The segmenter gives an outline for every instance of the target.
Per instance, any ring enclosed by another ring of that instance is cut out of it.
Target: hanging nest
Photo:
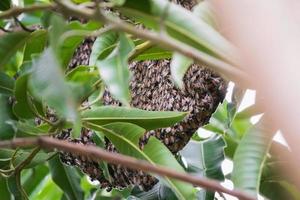
[[[154,130],[145,133],[144,137],[140,138],[140,148],[143,148],[150,136],[154,136],[164,143],[174,155],[185,146],[196,131],[200,127],[207,124],[212,114],[216,109],[219,103],[223,101],[226,92],[227,84],[219,75],[206,68],[195,64],[190,67],[183,78],[184,86],[183,90],[178,89],[172,82],[170,70],[170,60],[166,59],[165,60],[151,61],[132,62],[129,66],[132,76],[130,87],[132,97],[131,106],[142,109],[152,111],[188,111],[189,113],[184,120],[171,127]],[[132,185],[138,186],[143,190],[149,190],[159,181],[154,177],[140,171],[128,169],[119,165],[108,164],[108,169],[111,180],[106,179],[103,172],[98,163],[82,156],[78,156],[63,152],[60,155],[62,162],[69,165],[77,166],[93,180],[99,180],[101,188],[106,188],[109,190],[113,188],[123,188]],[[79,65],[87,65],[91,52],[94,39],[88,38],[78,47],[70,63],[69,68],[71,69]],[[90,144],[94,144],[91,138],[92,132],[85,129],[83,129],[81,138],[75,139],[70,139],[68,131],[62,133],[59,138],[75,143]],[[103,101],[104,105],[110,105],[121,106],[121,103],[112,98],[108,90],[106,90],[103,97]],[[178,2],[190,10],[196,2],[189,0],[182,0]],[[106,139],[105,149],[111,152],[118,152],[110,141]]]

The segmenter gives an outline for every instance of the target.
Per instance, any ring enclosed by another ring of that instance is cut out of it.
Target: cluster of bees
[[[198,128],[208,123],[210,117],[217,107],[219,103],[223,101],[226,92],[227,84],[219,75],[199,65],[193,64],[186,73],[183,80],[184,84],[184,89],[179,89],[173,84],[170,71],[170,59],[133,62],[129,64],[129,68],[132,74],[132,78],[130,82],[130,89],[132,98],[131,105],[133,107],[153,111],[188,111],[189,113],[184,120],[170,127],[149,131],[140,139],[139,145],[142,150],[147,143],[149,137],[154,136],[167,146],[170,151],[175,155],[186,145]],[[108,168],[110,179],[105,178],[104,173],[100,167],[99,164],[86,158],[73,155],[69,153],[62,152],[60,156],[62,161],[67,164],[79,167],[85,173],[90,176],[92,180],[98,180],[101,188],[105,188],[109,190],[113,188],[123,188],[132,185],[138,186],[143,190],[150,190],[158,181],[156,178],[144,172],[135,170],[128,169],[119,165],[114,165],[108,164]],[[87,65],[94,39],[88,38],[77,49],[68,67],[73,68],[79,65]],[[72,142],[86,144],[93,144],[91,137],[92,131],[84,130],[80,139],[70,139],[69,133],[61,133],[60,138]],[[112,98],[112,97],[107,89],[103,96],[103,101],[104,105],[110,105],[121,106],[121,103]],[[105,149],[111,152],[118,152],[110,141],[106,139]],[[189,9],[191,8],[191,0],[182,0],[179,2]]]

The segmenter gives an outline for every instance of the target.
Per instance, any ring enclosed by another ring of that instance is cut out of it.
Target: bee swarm
[[[198,65],[193,64],[186,73],[183,80],[185,89],[181,90],[175,87],[172,81],[170,71],[170,60],[166,59],[165,60],[132,62],[129,66],[132,76],[130,87],[132,99],[131,106],[145,110],[158,111],[188,111],[189,113],[184,120],[171,127],[154,130],[147,132],[140,140],[140,146],[141,150],[150,136],[155,136],[166,145],[174,155],[183,148],[188,142],[195,131],[200,127],[208,123],[210,117],[217,107],[219,103],[223,101],[227,87],[227,83],[218,75],[210,70]],[[108,169],[111,180],[106,179],[103,172],[98,163],[83,157],[75,156],[69,153],[62,152],[60,155],[61,159],[65,164],[77,166],[93,180],[99,180],[101,188],[106,188],[109,190],[112,188],[123,188],[132,185],[138,186],[143,190],[150,190],[158,181],[156,178],[141,171],[131,170],[118,165],[114,165],[108,164]],[[77,49],[70,63],[69,68],[73,68],[79,65],[87,65],[91,53],[91,49],[94,39],[86,39]],[[92,131],[83,130],[81,139],[70,139],[68,132],[61,134],[60,138],[74,143],[93,144],[91,137]],[[108,90],[106,90],[103,97],[103,101],[105,105],[110,105],[121,106],[121,103],[112,98]],[[106,149],[111,152],[118,152],[110,141],[106,140]],[[180,3],[185,7],[189,9],[194,5],[190,0],[181,0]]]

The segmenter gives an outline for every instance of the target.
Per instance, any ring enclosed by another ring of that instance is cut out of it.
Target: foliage
[[[299,198],[299,192],[288,178],[278,173],[273,165],[283,162],[269,150],[272,145],[271,138],[263,138],[265,129],[259,129],[249,122],[254,113],[249,113],[249,109],[239,112],[237,104],[225,101],[219,106],[204,129],[214,132],[212,137],[204,138],[196,132],[188,145],[175,156],[156,137],[151,137],[143,149],[139,147],[139,140],[146,131],[169,127],[184,119],[187,113],[170,111],[147,111],[130,107],[130,98],[129,82],[131,77],[128,67],[128,61],[171,59],[171,70],[173,81],[180,89],[184,89],[182,80],[186,71],[195,60],[173,49],[171,45],[165,47],[154,40],[148,41],[143,34],[133,34],[131,30],[117,25],[119,21],[133,23],[137,26],[141,25],[153,35],[163,36],[176,44],[188,46],[205,57],[231,65],[233,52],[232,45],[218,32],[212,11],[205,1],[198,4],[192,12],[166,0],[112,0],[100,5],[108,6],[118,11],[105,13],[106,18],[95,16],[85,21],[64,19],[63,15],[75,17],[80,12],[68,13],[62,9],[50,10],[39,10],[16,16],[18,20],[1,16],[11,7],[13,2],[9,0],[0,0],[0,9],[0,35],[0,140],[10,140],[14,138],[58,135],[64,130],[71,130],[71,138],[78,138],[83,127],[93,130],[101,140],[95,144],[101,148],[104,144],[103,136],[110,141],[120,153],[181,172],[186,172],[219,181],[231,179],[237,187],[255,195],[260,194],[273,199],[281,199],[287,195],[295,199]],[[57,152],[30,148],[19,148],[15,149],[0,149],[0,191],[2,199],[107,199],[114,198],[131,199],[215,199],[215,192],[197,188],[190,184],[167,177],[159,177],[159,183],[149,191],[145,192],[134,186],[122,190],[114,189],[108,192],[98,187],[76,168],[65,165],[59,160]],[[91,36],[97,36],[88,64],[77,66],[74,70],[67,67],[77,48],[85,38]],[[100,103],[106,86],[113,96],[122,103],[122,107],[104,106]],[[225,158],[233,160],[234,168],[232,174],[224,175],[221,166]],[[31,6],[39,4],[50,5],[54,1],[19,0],[21,6]],[[87,0],[74,0],[72,6],[81,5],[84,9],[93,2]],[[100,162],[103,170],[108,171],[106,163]],[[116,20],[114,24],[109,24],[110,20]],[[276,190],[276,195],[271,194]]]

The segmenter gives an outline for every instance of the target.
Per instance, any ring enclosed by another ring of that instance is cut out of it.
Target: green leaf
[[[18,150],[16,154],[15,150],[7,149],[0,149],[0,161],[0,168],[4,167],[8,165],[9,165],[10,158],[15,154],[15,160],[11,163],[15,166],[16,166],[22,162],[29,156],[31,152],[28,150]],[[55,154],[53,153],[47,153],[40,151],[42,152],[37,153],[37,154],[34,158],[24,169],[27,169],[32,168],[36,166],[45,162]]]
[[[10,193],[7,186],[7,181],[4,177],[0,176],[0,191],[1,197],[2,199],[6,199],[9,200],[11,195],[10,194]]]
[[[8,10],[11,6],[11,0],[1,0],[0,3],[0,11],[3,11]]]
[[[157,138],[151,137],[148,142],[145,146],[143,151],[139,147],[139,138],[142,137],[146,130],[136,125],[127,123],[114,123],[108,124],[104,126],[100,126],[91,124],[86,124],[90,128],[102,132],[114,145],[120,153],[130,156],[145,160],[153,164],[156,164],[168,167],[179,172],[184,172],[183,168],[179,164],[175,158],[172,154]],[[194,188],[189,184],[176,180],[167,178],[165,177],[164,179],[175,193],[179,199],[191,199],[195,198]]]
[[[14,95],[15,93],[16,102],[13,107],[13,110],[17,117],[22,118],[27,119],[32,118],[35,116],[30,107],[31,107],[29,98],[31,97],[29,96],[28,95],[28,82],[29,74],[25,74],[25,75],[19,77],[16,81],[15,90]]]
[[[47,41],[47,31],[43,30],[38,30],[30,34],[29,38],[26,42],[26,46],[25,46],[23,62],[28,61],[29,61],[33,58],[30,57],[34,54],[38,54],[41,53],[44,49],[46,45]]]
[[[13,196],[15,200],[24,200],[28,199],[26,194],[23,188],[22,187],[20,177],[20,172],[16,172],[8,178],[7,183],[8,188],[10,192]]]
[[[263,127],[263,121],[258,123],[255,127],[251,128],[248,133],[246,133],[240,142],[236,150],[233,160],[234,166],[232,174],[232,179],[235,187],[256,195],[259,190],[260,180],[264,163],[266,158],[269,147],[271,142],[270,133],[265,132],[264,125]]]
[[[78,46],[90,32],[101,27],[101,25],[92,21],[85,24],[82,24],[78,21],[72,21],[68,24],[66,24],[66,23],[62,17],[56,15],[52,15],[50,22],[51,21],[52,28],[50,32],[50,41],[51,45],[55,51],[56,54],[63,68],[67,67],[75,51]]]
[[[85,100],[91,95],[98,86],[93,85],[100,79],[98,71],[93,68],[94,67],[84,66],[78,66],[72,70],[67,74],[66,73],[66,78],[68,81],[69,86],[71,87],[72,93],[73,93],[78,104],[82,103]]]
[[[59,159],[57,155],[54,158],[49,161],[49,165],[51,174],[53,180],[62,190],[66,196],[69,200],[79,200],[83,199],[84,195],[83,191],[80,187],[80,178],[77,172],[74,168],[70,167],[68,167],[62,164]]]
[[[105,33],[96,39],[93,45],[91,55],[89,61],[89,65],[91,66],[95,66],[98,59],[102,60],[106,58],[113,50],[117,45],[118,38],[118,34],[114,32],[108,32],[106,33]]]
[[[0,119],[0,140],[11,139],[14,135],[15,133],[11,125],[10,125],[7,123],[13,119],[12,109],[11,111],[11,105],[9,105],[9,101],[8,97],[4,96],[0,94],[0,114],[1,112]]]
[[[83,121],[99,125],[103,125],[108,124],[114,122],[126,122],[135,124],[146,129],[146,130],[150,130],[164,127],[168,127],[178,122],[184,118],[187,113],[183,112],[161,111],[147,111],[135,108],[118,107],[110,106],[103,106],[94,109],[86,111],[82,113],[82,119]]]
[[[155,46],[137,55],[133,60],[136,61],[152,60],[169,59],[172,57],[172,52],[161,48],[157,46]]]
[[[14,81],[11,77],[6,74],[2,72],[0,72],[0,92],[1,94],[10,95],[13,93],[14,87],[14,83],[15,85]]]
[[[0,52],[0,70],[5,64],[9,63],[8,62],[11,58],[17,51],[19,49],[24,45],[28,38],[29,34],[28,32],[14,32],[12,33],[8,33],[0,37],[0,47],[1,45]]]
[[[212,137],[200,142],[190,141],[184,149],[179,153],[183,156],[187,163],[189,171],[192,173],[200,174],[208,178],[213,179],[220,181],[224,181],[224,175],[222,170],[221,165],[225,158],[224,152],[224,148],[226,145],[225,141],[222,136],[218,135],[211,136]],[[214,192],[209,191],[205,191],[201,193],[203,199],[210,200],[214,200]]]
[[[171,75],[174,82],[176,86],[182,89],[184,85],[183,84],[183,78],[185,73],[191,65],[193,62],[193,60],[182,55],[177,53],[174,53],[173,56],[170,66],[171,70]]]
[[[140,21],[146,26],[158,30],[160,29],[161,19],[163,19],[165,28],[168,34],[174,38],[180,41],[190,45],[210,55],[225,59],[226,60],[232,60],[233,54],[233,48],[229,42],[225,38],[213,28],[203,20],[184,8],[180,6],[170,2],[166,0],[143,0],[141,3],[141,0],[127,0],[123,6],[118,8],[124,15],[131,17],[138,21]]]
[[[117,99],[121,101],[124,105],[129,105],[130,99],[130,92],[129,87],[130,73],[128,68],[128,64],[127,62],[129,54],[133,49],[134,45],[132,41],[125,36],[125,34],[119,34],[119,42],[116,48],[103,60],[99,59],[97,60],[96,65],[99,69],[101,77],[107,86],[111,94]]]
[[[48,167],[45,165],[39,165],[34,168],[25,170],[22,170],[22,184],[24,189],[28,195],[29,196],[38,188],[41,183],[45,178],[48,175],[49,171]]]
[[[63,72],[62,72],[59,64],[54,54],[51,49],[47,49],[41,56],[38,60],[34,62],[33,67],[34,71],[32,73],[31,78],[29,83],[33,94],[37,99],[47,103],[51,108],[54,108],[59,115],[72,122],[75,124],[77,130],[81,128],[76,126],[80,126],[80,120],[77,114],[76,106],[75,101],[72,94],[66,84],[65,84]]]
[[[16,137],[32,137],[45,134],[45,135],[49,134],[48,128],[47,130],[34,126],[34,124],[29,122],[30,121],[14,121],[10,123],[16,131]]]
[[[52,180],[50,176],[46,176],[45,178],[32,194],[31,193],[30,200],[47,200],[51,199],[55,200],[58,199],[62,199],[61,197],[63,196],[63,192]]]

